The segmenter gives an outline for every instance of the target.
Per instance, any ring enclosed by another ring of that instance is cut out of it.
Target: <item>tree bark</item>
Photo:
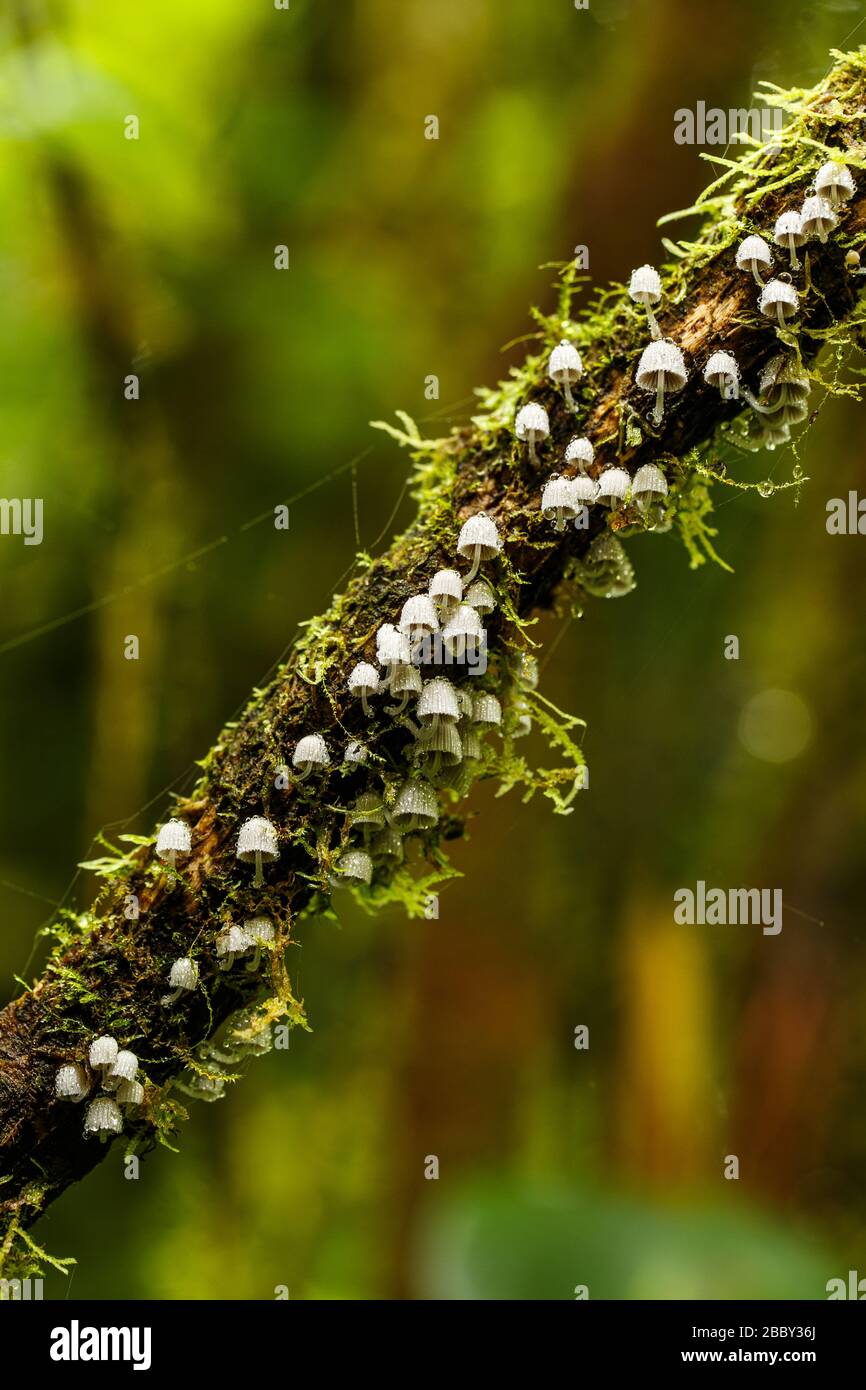
[[[171,810],[192,828],[192,852],[174,876],[155,860],[152,843],[139,845],[115,865],[91,911],[60,926],[60,943],[41,976],[0,1014],[0,1236],[30,1225],[56,1196],[98,1163],[110,1147],[82,1134],[83,1107],[54,1100],[54,1077],[61,1062],[84,1060],[91,1038],[107,1032],[140,1057],[148,1094],[139,1119],[127,1120],[127,1139],[143,1150],[171,1132],[178,1105],[166,1085],[202,1057],[197,1051],[232,1016],[254,1046],[276,1020],[303,1022],[302,1004],[292,996],[283,956],[299,914],[321,899],[339,847],[347,842],[347,809],[359,792],[379,787],[389,799],[409,769],[412,733],[383,712],[388,698],[375,698],[369,719],[346,689],[348,673],[359,660],[375,661],[375,634],[441,568],[463,568],[454,551],[460,525],[478,510],[496,519],[503,555],[484,566],[500,601],[487,623],[492,662],[485,684],[513,711],[514,679],[508,655],[528,645],[523,625],[538,610],[553,608],[590,545],[606,527],[627,536],[641,521],[633,506],[614,514],[593,506],[588,529],[558,532],[540,516],[540,491],[574,433],[586,434],[597,448],[593,476],[615,461],[633,473],[645,462],[660,463],[668,475],[672,515],[685,515],[696,485],[695,458],[721,472],[712,444],[719,426],[743,412],[743,401],[727,401],[702,381],[702,369],[712,350],[732,352],[749,381],[781,348],[776,326],[757,312],[755,281],[734,265],[735,238],[760,228],[769,241],[777,214],[802,200],[815,170],[831,150],[845,156],[856,177],[857,190],[827,242],[810,242],[800,314],[781,342],[810,365],[828,339],[842,347],[860,339],[859,281],[845,264],[846,251],[861,244],[866,223],[866,79],[862,54],[838,55],[828,78],[812,92],[792,95],[792,115],[777,152],[748,150],[725,191],[707,200],[704,226],[668,274],[659,319],[662,331],[682,349],[689,367],[688,385],[668,402],[660,428],[647,424],[651,399],[634,385],[636,362],[649,337],[642,312],[616,286],[568,328],[570,270],[564,273],[565,294],[556,314],[538,317],[538,342],[523,365],[487,402],[488,417],[439,442],[416,442],[418,516],[384,554],[367,563],[263,690],[254,692],[240,720],[224,729],[206,758],[198,788]],[[265,913],[279,925],[278,941],[262,972],[218,968],[212,941],[220,927]],[[266,815],[279,830],[281,854],[260,891],[252,887],[252,870],[234,857],[238,827],[250,815]],[[576,334],[585,366],[573,414],[545,375],[546,356],[559,338]],[[299,737],[314,731],[324,735],[333,759],[325,777],[275,784]],[[513,437],[513,409],[530,398],[546,406],[552,428],[535,467]],[[203,987],[163,1006],[170,963],[184,954],[197,957]],[[428,857],[461,832],[459,808],[448,807],[443,789],[441,824],[417,842]],[[351,738],[366,742],[373,756],[367,768],[341,762]],[[138,900],[138,920],[127,916],[130,894]],[[496,775],[498,758],[491,753],[484,774]],[[787,255],[778,250],[777,274],[787,268]],[[236,1030],[229,1050],[244,1051]]]

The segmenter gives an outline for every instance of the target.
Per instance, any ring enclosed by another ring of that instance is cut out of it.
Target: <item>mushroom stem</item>
[[[431,775],[435,776],[440,772],[441,758],[441,754],[438,750],[434,755],[430,769]]]
[[[663,413],[665,382],[664,374],[659,371],[657,384],[656,401],[652,416],[653,423],[657,426],[661,424]]]
[[[169,849],[166,853],[166,862],[174,869],[176,866],[177,851],[173,849]]]
[[[257,942],[253,956],[246,966],[246,970],[251,973],[256,971],[259,969],[261,958],[261,944]]]
[[[371,712],[368,702],[366,689],[363,686],[360,691],[360,696],[363,712],[369,719]]]
[[[776,313],[779,325],[783,330],[785,327],[785,317],[781,301],[776,306]]]
[[[762,289],[765,287],[765,281],[761,279],[758,269],[758,261],[753,259],[750,263],[754,279],[757,285]]]
[[[304,770],[297,772],[297,781],[305,781],[310,776],[312,769],[312,763],[308,763]],[[257,851],[257,865],[259,867],[260,856]],[[259,870],[257,866],[257,873]]]
[[[527,433],[527,440],[529,457],[531,464],[537,464],[537,458],[535,446],[535,431],[529,430]]]
[[[753,410],[761,414],[772,414],[777,407],[770,407],[761,405],[757,399],[747,387],[743,387],[742,394],[744,398]]]
[[[555,528],[557,532],[562,532],[565,528],[565,513],[564,508],[560,507],[556,509],[557,517]]]
[[[160,1002],[163,1007],[168,1007],[174,1004],[180,996],[182,992],[182,988],[178,988],[172,993],[162,997]]]
[[[649,329],[652,339],[657,340],[661,339],[662,335],[657,321],[649,303],[646,303],[645,306]]]
[[[563,382],[564,396],[569,407],[573,409],[575,408],[575,404],[572,393],[568,375],[566,372]]]
[[[235,953],[228,953],[219,966],[220,971],[226,971],[230,969],[234,962],[235,957]]]
[[[405,691],[402,696],[399,704],[387,708],[386,712],[392,716],[397,716],[403,713],[407,706],[409,701],[410,695],[410,691]]]
[[[264,882],[262,867],[262,857],[261,852],[257,850],[255,853],[255,873],[253,881],[253,886],[259,888],[263,886]]]
[[[796,251],[796,244],[794,236],[792,234],[789,238],[790,266],[793,270],[799,269],[799,260]]]
[[[476,576],[480,567],[482,547],[479,545],[474,546],[474,556],[472,565],[470,570],[464,579],[464,588],[468,586]]]

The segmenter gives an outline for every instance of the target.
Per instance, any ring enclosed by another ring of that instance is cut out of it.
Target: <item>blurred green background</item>
[[[733,0],[721,9],[680,0],[546,0],[345,0],[339,5],[216,0],[121,5],[78,0],[10,0],[0,20],[0,293],[0,466],[3,496],[44,497],[44,544],[0,537],[0,969],[6,998],[55,902],[88,903],[93,882],[72,872],[98,829],[148,831],[215,735],[353,563],[408,518],[404,456],[366,423],[402,406],[437,434],[472,412],[471,388],[504,372],[531,302],[550,304],[546,263],[585,243],[597,283],[661,256],[656,217],[692,201],[712,169],[672,137],[677,107],[746,105],[757,79],[808,85],[865,17],[863,3]],[[284,1284],[293,1298],[570,1297],[768,1297],[823,1297],[826,1280],[866,1265],[862,1171],[866,1162],[864,963],[863,540],[825,534],[825,501],[862,484],[866,409],[831,402],[804,443],[802,502],[721,490],[719,548],[736,571],[690,570],[674,536],[630,542],[639,587],[628,599],[593,603],[581,625],[544,624],[544,693],[588,720],[589,791],[568,819],[482,789],[470,841],[454,852],[467,877],[443,892],[439,921],[368,918],[343,903],[341,925],[310,920],[291,964],[315,1031],[258,1062],[223,1103],[195,1106],[177,1156],[161,1149],[128,1183],[118,1153],[54,1207],[38,1232],[50,1251],[79,1258],[70,1289],[76,1297],[269,1298]],[[701,877],[712,885],[784,887],[785,930],[673,926],[672,893]],[[742,461],[743,478],[790,475],[791,451]],[[289,533],[272,529],[272,507],[293,499]],[[141,400],[123,400],[123,377],[140,374]],[[141,660],[123,660],[125,635],[139,635]],[[726,1154],[739,1155],[740,1181],[723,1179]],[[723,659],[726,635],[740,636],[740,661]],[[289,246],[290,270],[273,269],[275,245]],[[441,378],[440,401],[424,400],[427,375]],[[440,118],[439,142],[423,139],[428,114]],[[577,1025],[590,1027],[589,1052],[574,1049]],[[140,139],[123,138],[127,115],[139,116]],[[439,1157],[439,1181],[424,1179],[426,1156]],[[46,1295],[64,1297],[66,1281],[52,1274]]]

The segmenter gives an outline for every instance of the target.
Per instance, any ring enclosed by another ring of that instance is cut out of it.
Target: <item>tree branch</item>
[[[573,264],[562,269],[557,311],[535,315],[537,331],[531,354],[496,391],[482,393],[484,415],[443,441],[424,441],[408,424],[404,435],[415,462],[416,520],[379,558],[360,557],[355,577],[325,616],[313,622],[266,689],[255,692],[238,722],[226,727],[204,761],[199,786],[172,810],[192,829],[192,851],[175,873],[155,859],[152,838],[99,865],[105,884],[90,912],[56,922],[57,945],[40,978],[0,1014],[0,1221],[8,1233],[0,1248],[15,1260],[16,1237],[56,1196],[99,1162],[109,1148],[82,1134],[83,1107],[54,1100],[54,1077],[61,1062],[85,1060],[91,1038],[106,1032],[140,1056],[147,1097],[136,1118],[127,1115],[125,1142],[140,1151],[169,1136],[183,1114],[175,1082],[182,1072],[187,1094],[219,1095],[228,1065],[270,1044],[275,1023],[303,1024],[303,1005],[293,997],[284,958],[300,913],[324,909],[340,851],[352,842],[348,810],[361,791],[379,790],[389,806],[412,767],[413,734],[385,711],[388,698],[375,697],[370,718],[345,688],[350,669],[361,660],[376,662],[375,633],[441,568],[462,568],[454,549],[460,524],[480,509],[497,522],[503,554],[484,568],[496,592],[499,608],[487,621],[491,664],[479,684],[499,697],[506,711],[502,740],[490,735],[477,770],[433,777],[441,809],[437,828],[406,837],[407,857],[447,875],[443,845],[461,834],[460,801],[481,775],[545,792],[565,811],[564,787],[575,775],[580,753],[518,672],[516,654],[532,646],[527,624],[535,612],[628,585],[628,565],[599,562],[597,540],[604,531],[624,537],[646,526],[636,507],[589,509],[589,527],[558,532],[540,515],[540,490],[551,471],[561,471],[565,445],[578,432],[595,444],[594,477],[615,461],[633,473],[645,462],[662,465],[670,487],[666,515],[691,546],[710,549],[708,480],[726,481],[733,446],[723,438],[745,409],[703,383],[702,369],[713,350],[732,352],[756,393],[759,372],[782,349],[819,383],[816,358],[828,342],[840,350],[860,341],[863,314],[846,252],[862,243],[866,207],[866,57],[837,54],[829,77],[812,92],[773,97],[791,116],[774,148],[750,147],[699,208],[704,219],[695,240],[674,245],[659,319],[662,332],[683,350],[689,382],[668,404],[659,429],[648,422],[651,399],[634,385],[636,363],[649,337],[644,316],[620,285],[602,293],[573,321],[571,299],[584,288]],[[827,243],[810,242],[796,284],[802,295],[800,316],[782,332],[758,312],[756,285],[733,261],[736,240],[760,230],[769,241],[777,214],[800,203],[816,170],[833,153],[854,169],[857,188]],[[217,930],[257,914],[271,917],[278,934],[261,970],[219,969],[214,947]],[[266,815],[278,828],[281,854],[260,890],[235,855],[238,827],[250,815]],[[514,746],[526,708],[573,757],[569,772],[533,774]],[[359,894],[370,907],[398,898],[418,912],[429,881],[378,860],[373,885]],[[573,414],[546,376],[547,355],[563,336],[577,343],[585,364]],[[325,736],[332,757],[326,775],[303,782],[280,774],[299,738],[314,731]],[[535,466],[513,436],[513,412],[529,399],[546,407],[552,428]],[[169,965],[181,955],[197,960],[201,986],[165,1007]],[[370,749],[366,766],[342,761],[346,744],[357,738]],[[227,1036],[214,1058],[211,1042],[220,1026]]]

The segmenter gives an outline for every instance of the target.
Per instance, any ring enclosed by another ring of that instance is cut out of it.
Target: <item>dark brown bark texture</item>
[[[187,954],[240,913],[265,912],[290,927],[311,897],[315,862],[293,833],[306,826],[326,853],[338,843],[345,823],[344,807],[368,784],[369,772],[346,775],[339,762],[348,740],[359,737],[397,765],[411,736],[387,720],[379,700],[369,721],[346,689],[346,677],[357,660],[374,660],[377,627],[395,620],[406,597],[424,591],[435,570],[456,565],[454,546],[461,522],[480,509],[496,520],[506,556],[485,568],[495,583],[505,564],[521,577],[514,600],[522,617],[553,606],[567,566],[608,523],[608,513],[594,507],[589,530],[558,533],[539,514],[540,488],[577,427],[597,444],[593,474],[616,460],[632,473],[645,462],[682,460],[743,409],[703,383],[700,369],[713,349],[733,351],[750,383],[780,348],[775,326],[757,312],[754,280],[736,268],[731,244],[715,253],[686,260],[685,292],[660,312],[661,331],[680,345],[690,369],[689,383],[668,405],[658,431],[647,427],[647,396],[634,385],[635,366],[649,335],[625,293],[610,319],[612,340],[583,352],[586,370],[575,418],[540,368],[527,395],[546,406],[552,433],[535,467],[504,427],[497,435],[470,427],[453,435],[442,449],[454,472],[438,499],[437,525],[422,517],[352,581],[328,630],[331,657],[323,680],[312,684],[294,652],[267,688],[254,694],[238,722],[224,730],[207,760],[199,788],[173,809],[192,829],[192,852],[177,882],[153,872],[153,847],[143,847],[95,902],[90,929],[72,941],[27,991],[0,1012],[0,1223],[28,1224],[71,1183],[83,1177],[112,1148],[82,1136],[82,1107],[54,1101],[54,1076],[61,1061],[83,1058],[89,1038],[106,1031],[139,1054],[149,1085],[158,1087],[182,1068],[192,1048],[262,989],[261,979],[242,970],[219,971],[212,951],[201,971],[207,993],[191,993],[168,1010],[160,1002],[166,990],[166,962]],[[845,249],[861,240],[866,220],[866,177],[859,173],[855,196],[841,215],[838,233],[808,246],[812,284],[797,325],[803,362],[815,357],[823,341],[812,334],[850,318],[861,283],[845,265]],[[811,104],[808,129],[823,143],[863,159],[865,86],[859,64],[841,59]],[[268,870],[264,891],[252,889],[250,868],[235,861],[236,830],[247,815],[270,817],[281,834],[282,858]],[[273,776],[302,734],[321,731],[335,754],[330,773],[314,782],[276,789]],[[762,175],[769,190],[743,219],[769,236],[778,213],[805,195],[808,180],[774,190],[771,164]],[[643,425],[641,443],[621,446],[621,421],[632,409]],[[123,913],[126,894],[138,895],[141,917],[133,923]],[[493,646],[505,620],[495,615],[488,622]],[[454,817],[444,835],[459,835],[461,822]]]

